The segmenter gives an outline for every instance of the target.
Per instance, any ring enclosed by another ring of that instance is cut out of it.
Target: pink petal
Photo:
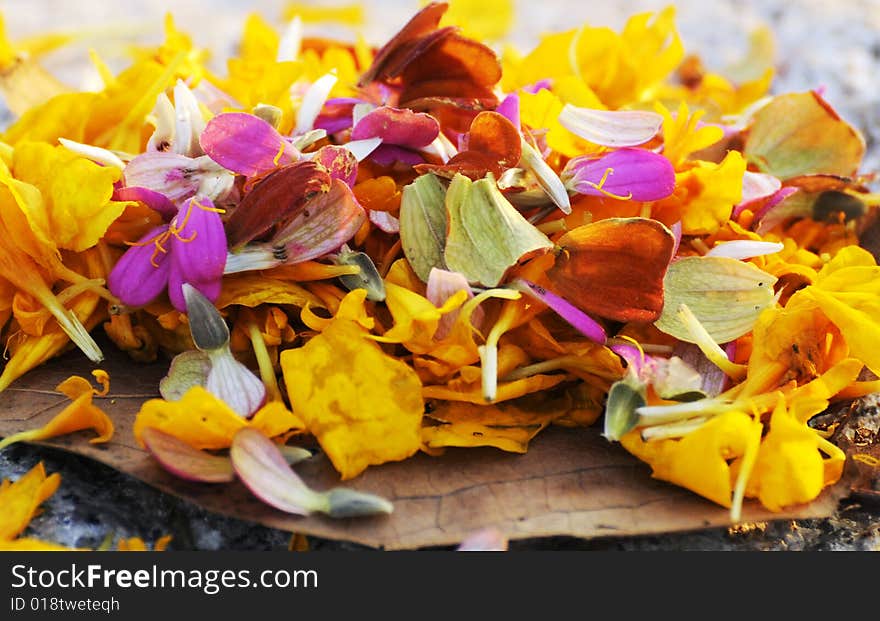
[[[770,197],[781,189],[782,185],[781,180],[772,175],[747,171],[743,175],[743,188],[742,201],[733,209],[733,217],[738,217],[743,210],[752,206],[759,200]]]
[[[305,516],[315,511],[321,510],[325,503],[321,495],[311,490],[291,468],[275,444],[258,430],[251,428],[243,428],[234,436],[230,449],[230,455],[235,472],[252,493],[266,503],[288,513]]]
[[[365,116],[357,123],[352,131],[351,140],[357,140],[374,137],[379,137],[386,143],[414,149],[425,147],[431,143],[439,134],[439,123],[430,115],[423,113],[417,113],[407,109],[400,109],[384,106],[376,109]]]
[[[602,344],[606,343],[607,337],[603,327],[585,313],[563,298],[530,281],[520,279],[514,282],[517,288],[544,303],[573,327],[594,342]]]
[[[439,309],[451,297],[459,291],[463,290],[467,292],[468,299],[472,299],[474,294],[465,276],[458,272],[443,270],[435,267],[430,270],[427,283],[426,298]],[[448,336],[460,312],[460,308],[442,316],[434,335],[434,340],[441,340]],[[471,323],[476,329],[480,329],[485,316],[485,312],[482,306],[477,306],[471,317]]]
[[[644,149],[626,148],[617,150],[598,158],[583,156],[572,159],[566,166],[563,176],[568,186],[581,194],[600,196],[609,194],[638,201],[651,201],[663,199],[672,194],[675,186],[675,171],[668,159],[662,155]],[[595,187],[601,183],[601,190]]]
[[[261,174],[298,160],[299,153],[278,131],[265,121],[251,114],[236,112],[220,114],[213,118],[207,125],[201,136],[200,143],[206,154],[213,160],[229,170],[249,177]]]
[[[349,187],[353,187],[357,179],[358,167],[358,161],[355,155],[345,147],[332,145],[328,145],[319,149],[315,154],[312,160],[332,178],[338,178],[345,182]]]
[[[225,456],[216,456],[201,450],[197,450],[181,440],[156,428],[145,428],[142,433],[142,439],[147,449],[162,467],[178,477],[191,481],[206,483],[224,483],[234,481],[235,475],[230,458]]]
[[[370,210],[368,214],[370,221],[383,232],[391,234],[398,234],[400,230],[400,222],[398,218],[387,212],[381,211]]]
[[[142,202],[150,208],[156,211],[167,221],[174,217],[178,213],[178,208],[164,195],[148,188],[136,186],[115,188],[113,195],[113,200],[118,201],[135,201]]]
[[[108,288],[123,304],[133,307],[141,307],[151,302],[163,292],[168,282],[172,262],[168,255],[169,247],[167,240],[163,246],[166,252],[161,252],[153,242],[168,231],[168,225],[163,225],[152,230],[127,250],[117,262],[108,276]]]
[[[424,158],[416,152],[406,148],[390,144],[383,143],[370,154],[370,159],[380,166],[391,166],[398,162],[411,166],[426,162]]]
[[[511,122],[518,131],[521,131],[520,108],[520,102],[518,94],[511,94],[506,97],[498,106],[495,111],[504,116]]]

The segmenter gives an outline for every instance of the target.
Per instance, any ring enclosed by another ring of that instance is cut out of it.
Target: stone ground
[[[777,37],[775,92],[801,91],[824,85],[828,100],[865,135],[870,150],[863,170],[880,171],[880,91],[875,77],[880,69],[880,0],[849,0],[835,4],[824,0],[679,0],[677,21],[687,50],[703,57],[710,68],[721,70],[745,52],[748,31],[760,24],[769,25]],[[0,478],[17,478],[42,459],[49,472],[61,472],[63,484],[31,526],[28,534],[71,546],[96,547],[107,537],[139,536],[151,542],[166,532],[174,535],[172,549],[285,550],[290,534],[208,513],[95,462],[48,448],[17,445],[0,452]],[[163,13],[171,10],[181,28],[191,33],[198,44],[214,50],[217,66],[234,47],[244,15],[255,10],[274,23],[279,23],[284,0],[149,0],[106,2],[99,0],[0,0],[0,5],[11,39],[51,30],[91,29],[89,44],[111,59],[131,37],[148,43],[160,40]],[[684,534],[585,541],[566,537],[512,541],[511,550],[880,550],[880,507],[848,502],[829,520],[780,521],[732,531],[718,529]],[[510,39],[521,49],[528,49],[542,32],[560,30],[587,22],[619,28],[631,13],[662,8],[671,2],[648,0],[608,0],[604,2],[518,1],[519,16]],[[369,41],[378,44],[395,31],[421,4],[418,0],[375,0],[363,3],[370,8],[365,32]],[[95,80],[84,61],[84,46],[50,58],[49,67],[74,87]],[[311,538],[313,550],[357,550],[357,545]]]

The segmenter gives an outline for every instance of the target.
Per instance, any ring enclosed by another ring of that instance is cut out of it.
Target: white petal
[[[314,123],[325,103],[332,89],[338,80],[338,77],[333,73],[328,73],[317,80],[308,88],[303,97],[302,102],[297,113],[297,125],[294,133],[302,134],[314,128]]]
[[[173,148],[174,152],[193,157],[203,155],[199,140],[206,124],[203,118],[199,104],[189,87],[179,79],[174,89],[176,122],[175,129],[176,133]]]
[[[375,137],[361,140],[351,141],[344,145],[347,149],[353,153],[358,162],[362,161],[372,153],[382,142],[381,138]]]
[[[121,170],[125,170],[125,164],[117,155],[110,151],[102,148],[84,144],[63,138],[59,138],[59,142],[66,148],[71,151],[86,158],[103,165],[119,168]]]
[[[571,214],[570,198],[564,184],[556,173],[544,160],[541,156],[528,142],[522,139],[522,165],[534,174],[538,183],[544,191],[564,214]]]
[[[649,111],[613,111],[589,109],[566,104],[559,116],[559,122],[571,132],[595,144],[611,147],[623,147],[641,145],[653,138],[661,127],[663,118],[660,114]]]
[[[303,26],[302,21],[299,16],[295,16],[289,23],[281,38],[276,59],[279,62],[297,61],[300,53],[303,35]]]
[[[736,240],[734,241],[724,242],[717,245],[707,252],[705,256],[723,257],[727,257],[740,260],[777,253],[781,251],[784,247],[782,243],[758,241],[746,240]]]

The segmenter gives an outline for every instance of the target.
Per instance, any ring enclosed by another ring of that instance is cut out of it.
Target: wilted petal
[[[625,200],[648,201],[660,200],[671,195],[675,186],[675,171],[670,161],[662,155],[644,149],[626,148],[617,150],[598,158],[586,156],[574,158],[567,164],[562,176],[568,186],[580,194],[599,196],[609,196]]]
[[[315,162],[304,161],[285,166],[268,174],[257,182],[245,196],[226,221],[226,229],[230,248],[237,249],[245,244],[270,232],[273,227],[282,226],[296,215],[301,213],[304,205],[312,196],[328,190],[332,181],[327,173],[319,169]]]
[[[164,152],[171,150],[175,135],[176,118],[174,106],[165,92],[163,92],[158,95],[152,114],[155,121],[156,128],[148,141],[146,148],[147,152],[157,151]]]
[[[366,217],[365,211],[358,203],[349,187],[339,179],[334,179],[328,192],[321,193],[308,202],[303,210],[286,225],[274,238],[274,243],[285,246],[287,253],[287,263],[296,263],[320,257],[338,248],[351,239],[363,224]]]
[[[354,140],[378,137],[386,144],[391,144],[416,149],[429,145],[439,134],[439,123],[430,115],[423,113],[416,113],[408,109],[400,109],[384,106],[376,109],[368,114],[356,124],[350,136]]]
[[[775,176],[763,173],[758,173],[746,171],[743,176],[743,185],[742,200],[734,209],[733,215],[738,216],[741,211],[758,200],[770,197],[782,187],[781,181]]]
[[[328,145],[318,150],[312,159],[316,164],[329,174],[331,178],[338,178],[345,182],[349,187],[353,187],[357,178],[358,166],[358,161],[353,153],[348,149],[342,146]]]
[[[178,208],[164,195],[148,188],[136,186],[128,186],[115,189],[113,195],[113,200],[118,201],[136,201],[144,203],[146,206],[158,212],[165,220],[169,220],[177,214]]]
[[[566,104],[559,116],[559,122],[571,132],[595,144],[610,147],[624,147],[641,145],[653,138],[658,132],[664,118],[657,112],[620,110],[613,111],[589,109]]]
[[[293,145],[283,138],[275,128],[265,121],[251,114],[237,112],[217,115],[207,125],[201,136],[201,146],[210,158],[225,168],[248,177],[258,175],[293,162],[299,159],[300,155]]]
[[[185,311],[189,319],[191,336],[196,348],[202,352],[207,352],[221,349],[228,346],[230,335],[228,327],[224,319],[212,301],[190,284],[182,284],[182,290],[185,302]],[[201,384],[205,382],[198,382],[198,376],[201,372],[198,366],[198,360],[191,360],[189,365],[191,369],[190,374],[197,376],[193,384]],[[175,369],[176,357],[169,372],[169,377]],[[181,394],[186,394],[185,389]],[[208,377],[206,372],[205,381]]]
[[[467,292],[467,299],[472,299],[474,294],[466,278],[463,274],[433,267],[430,271],[427,281],[426,297],[435,307],[440,308],[454,295],[462,290]],[[441,316],[433,337],[437,341],[443,340],[451,331],[462,309],[458,308]],[[480,329],[485,313],[482,306],[477,306],[471,315],[470,322],[475,328]]]
[[[224,483],[234,481],[235,475],[230,457],[213,455],[204,451],[194,448],[182,440],[155,428],[146,428],[141,433],[141,438],[146,448],[161,466],[176,476],[191,481],[207,483]]]
[[[540,153],[524,139],[521,143],[522,153],[522,165],[533,173],[540,187],[566,216],[571,213],[571,207],[570,198],[564,184],[554,170],[544,160]]]
[[[149,232],[125,252],[115,265],[108,277],[108,288],[125,306],[136,307],[144,306],[158,297],[167,286],[171,264],[167,236],[169,225],[164,225]]]
[[[59,143],[69,150],[104,166],[110,166],[125,170],[125,163],[114,153],[106,149],[90,145],[84,144],[63,138],[59,138]]]
[[[387,212],[381,211],[369,210],[369,219],[374,225],[385,233],[394,234],[398,234],[400,230],[400,222],[398,218]]]
[[[138,186],[147,188],[163,195],[174,203],[178,203],[194,195],[197,191],[201,182],[201,169],[197,161],[186,156],[168,152],[150,152],[136,156],[126,167],[124,174],[126,186]]]

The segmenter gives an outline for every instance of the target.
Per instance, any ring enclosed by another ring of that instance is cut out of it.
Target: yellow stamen
[[[267,390],[268,400],[281,402],[282,398],[271,359],[262,334],[255,323],[249,322],[247,326],[247,331],[250,338],[262,380]]]

